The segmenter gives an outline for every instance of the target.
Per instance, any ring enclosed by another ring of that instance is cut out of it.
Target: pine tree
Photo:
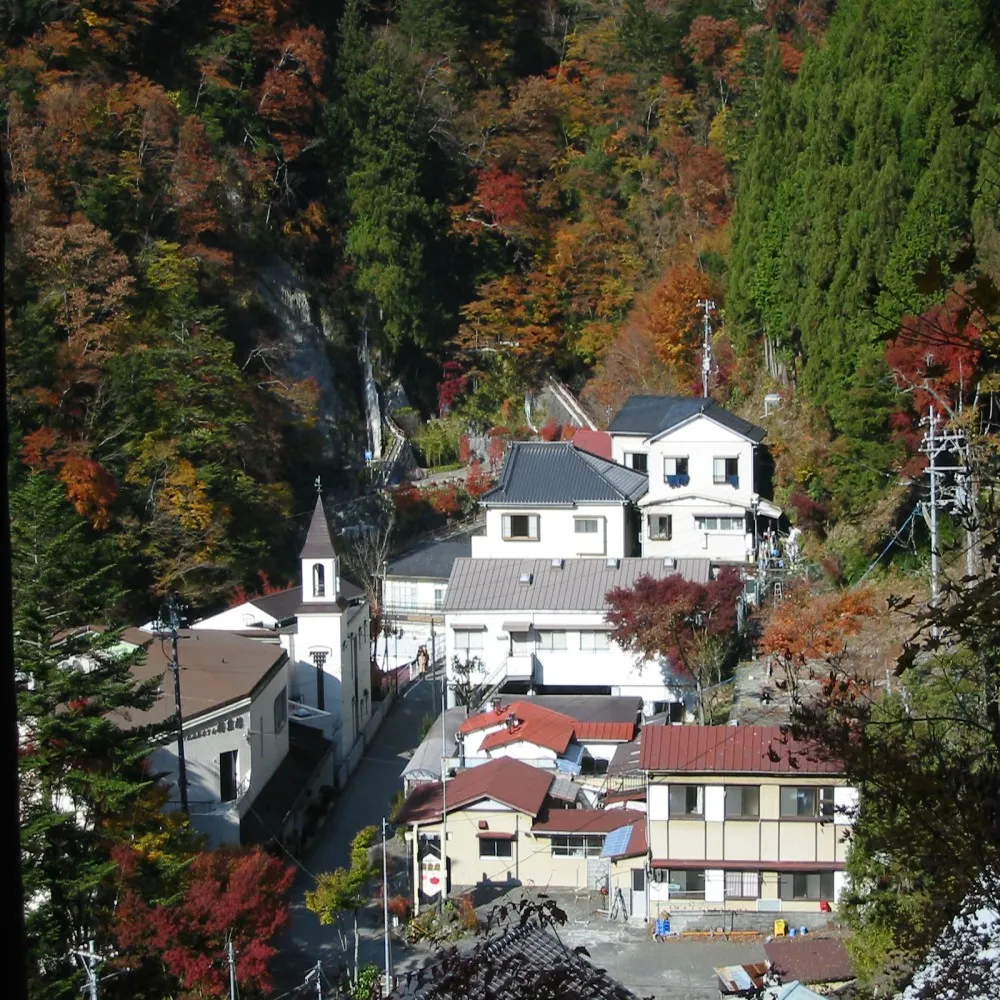
[[[106,945],[116,886],[116,865],[111,853],[115,838],[135,834],[135,825],[125,820],[123,829],[110,829],[141,802],[150,785],[143,771],[152,729],[127,726],[129,713],[150,708],[158,696],[158,680],[137,685],[131,671],[144,657],[142,648],[122,652],[117,631],[79,632],[74,628],[99,619],[104,608],[112,604],[111,573],[92,558],[101,551],[88,536],[88,525],[66,502],[61,485],[40,476],[31,476],[11,494],[15,672],[18,712],[22,874],[26,904],[31,996],[41,998],[76,997],[83,977],[70,953],[95,939],[99,949]]]

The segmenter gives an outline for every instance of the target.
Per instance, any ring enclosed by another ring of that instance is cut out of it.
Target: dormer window
[[[313,566],[312,578],[313,588],[313,597],[325,597],[325,569],[320,563]]]
[[[664,457],[664,480],[669,486],[674,487],[686,486],[689,482],[689,460],[687,456]]]

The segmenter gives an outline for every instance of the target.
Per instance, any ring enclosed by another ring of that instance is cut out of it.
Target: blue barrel
[[[795,937],[797,932],[795,927],[790,927],[788,932],[790,937]]]
[[[656,919],[656,928],[655,932],[657,936],[667,936],[670,932],[670,919]]]

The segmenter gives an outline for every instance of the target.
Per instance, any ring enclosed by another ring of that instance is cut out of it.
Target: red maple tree
[[[700,722],[704,724],[707,688],[721,680],[721,668],[735,637],[738,619],[737,605],[744,587],[739,570],[733,567],[724,567],[715,579],[704,584],[686,580],[677,573],[658,580],[650,576],[640,577],[633,588],[616,588],[605,596],[609,606],[606,619],[612,626],[611,638],[621,646],[647,660],[667,659],[675,670],[690,677],[695,688]]]
[[[294,878],[294,869],[258,848],[247,850],[226,848],[198,854],[189,865],[181,897],[167,902],[149,903],[138,889],[140,858],[125,846],[116,853],[124,881],[114,926],[118,945],[126,958],[130,955],[156,959],[181,983],[181,996],[191,1000],[229,996],[228,970],[224,958],[228,939],[235,949],[237,981],[243,991],[268,992],[273,986],[268,964],[277,951],[271,943],[288,922],[288,907],[285,898]]]

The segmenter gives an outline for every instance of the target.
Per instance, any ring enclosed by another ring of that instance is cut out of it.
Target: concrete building
[[[449,704],[456,704],[454,661],[475,665],[470,678],[486,692],[573,694],[588,693],[642,698],[646,714],[668,710],[671,704],[683,704],[690,694],[683,680],[675,675],[667,661],[642,662],[609,640],[606,593],[618,587],[629,588],[643,575],[661,578],[673,574],[706,583],[711,569],[708,559],[679,560],[649,559],[562,559],[460,558],[455,561],[445,602],[446,663],[449,685]]]
[[[447,828],[446,866],[449,891],[482,884],[516,884],[570,888],[609,888],[609,898],[617,888],[630,891],[632,866],[645,866],[644,813],[572,808],[559,796],[558,779],[550,772],[511,758],[502,758],[462,772],[446,782],[443,792],[441,782],[420,783],[405,801],[396,822],[408,828],[407,839],[417,845],[415,863],[418,868],[425,857],[433,857],[439,864],[442,829]],[[615,833],[611,853],[602,856],[611,834]]]
[[[341,576],[341,567],[321,498],[318,496],[300,557],[300,584],[282,592],[254,598],[193,624],[193,632],[234,632],[266,643],[278,641],[289,657],[289,700],[305,715],[311,710],[326,714],[331,724],[327,736],[337,744],[339,758],[347,757],[372,713],[370,608],[361,588]]]
[[[780,728],[748,726],[647,726],[641,733],[640,766],[647,775],[648,840],[650,851],[649,910],[748,910],[766,912],[818,912],[835,906],[844,887],[847,846],[844,836],[857,802],[857,790],[847,786],[840,765],[785,737]]]
[[[192,826],[207,834],[214,844],[249,841],[247,825],[251,812],[267,810],[269,799],[295,791],[281,820],[286,820],[300,796],[333,781],[333,743],[325,737],[326,721],[322,716],[303,721],[289,719],[287,653],[280,647],[225,633],[182,630],[178,632],[178,659],[182,668],[181,693],[188,800]],[[171,666],[171,637],[130,628],[123,633],[120,649],[131,651],[148,643],[145,661],[133,671],[139,681],[161,678],[161,696],[150,710],[118,719],[121,725],[137,726],[169,720],[175,712]],[[180,807],[180,796],[177,740],[168,736],[161,739],[150,755],[151,772],[161,774],[170,791],[170,805]],[[294,785],[287,780],[290,740],[296,744],[295,763],[300,772]],[[287,777],[278,780],[283,767]]]
[[[766,527],[775,527],[782,513],[770,500],[770,464],[763,442],[765,430],[730,413],[714,401],[691,397],[632,396],[609,424],[614,461],[648,476],[648,489],[639,502],[641,513],[642,554],[647,557],[706,558],[715,563],[745,563],[757,561],[757,540]]]
[[[628,469],[564,442],[512,442],[507,451],[500,485],[483,496],[481,502],[486,512],[486,533],[472,538],[472,556],[476,558],[511,558],[520,559],[633,557],[639,554],[639,528],[635,503],[648,491],[645,474]]]
[[[443,538],[429,540],[402,554],[387,564],[383,582],[383,604],[393,630],[391,636],[387,633],[380,644],[379,659],[391,669],[414,661],[421,646],[427,649],[430,660],[435,662],[443,657],[445,648],[444,633],[444,601],[453,564],[457,558],[470,557],[472,550],[472,531],[466,531]]]

